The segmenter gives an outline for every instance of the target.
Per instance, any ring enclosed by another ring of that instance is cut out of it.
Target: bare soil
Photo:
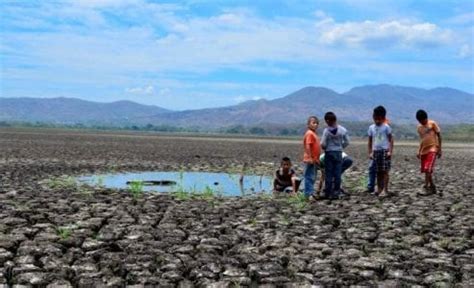
[[[45,180],[64,175],[72,176],[99,172],[157,170],[222,171],[239,171],[246,162],[252,173],[271,175],[284,155],[291,157],[296,166],[300,164],[302,145],[292,140],[256,139],[232,139],[123,134],[40,131],[4,129],[0,134],[0,286],[73,287],[141,287],[145,285],[164,287],[276,287],[344,286],[357,285],[392,287],[409,286],[474,287],[474,223],[473,202],[474,150],[471,145],[446,145],[443,158],[437,163],[436,172],[439,194],[430,196],[421,196],[423,180],[416,157],[416,144],[396,145],[391,176],[391,189],[395,196],[379,199],[365,192],[364,181],[367,165],[366,146],[363,142],[352,145],[347,151],[356,161],[345,177],[344,188],[351,194],[348,199],[333,201],[326,200],[307,205],[290,201],[284,197],[269,198],[260,195],[241,198],[189,199],[180,200],[169,194],[144,194],[136,201],[129,192],[97,188],[88,193],[74,187],[52,188],[44,184]]]

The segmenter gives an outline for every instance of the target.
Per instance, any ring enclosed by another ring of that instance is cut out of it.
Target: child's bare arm
[[[394,144],[394,140],[392,134],[389,134],[388,136],[389,142],[390,144],[388,154],[389,152],[388,157],[392,157],[391,156],[393,153]]]
[[[296,176],[292,176],[294,177],[291,177],[292,187],[292,192],[294,193],[298,193],[297,189],[296,188],[296,180],[297,180]]]
[[[318,190],[317,190],[318,192],[322,191],[323,181],[324,183],[325,176],[323,171],[321,171],[321,173],[318,185]]]
[[[442,155],[442,140],[441,133],[439,132],[435,135],[437,135],[439,144],[438,157],[440,158]]]

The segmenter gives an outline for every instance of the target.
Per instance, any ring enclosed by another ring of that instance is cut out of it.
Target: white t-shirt
[[[389,125],[384,123],[379,126],[373,124],[369,127],[368,132],[368,136],[372,138],[372,148],[374,151],[381,150],[388,150],[390,146],[389,137],[392,133],[392,129]]]

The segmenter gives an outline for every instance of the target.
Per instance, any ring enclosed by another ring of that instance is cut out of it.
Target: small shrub
[[[288,202],[294,206],[298,209],[301,210],[307,207],[308,203],[308,201],[303,193],[298,193],[297,195],[292,197],[288,197]]]
[[[134,200],[136,200],[143,195],[143,182],[138,180],[133,180],[128,184],[129,188],[129,190],[131,193]]]
[[[61,239],[66,240],[71,236],[72,232],[72,228],[68,227],[58,227],[56,230],[57,234]]]

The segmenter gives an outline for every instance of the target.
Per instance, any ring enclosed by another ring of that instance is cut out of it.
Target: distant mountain
[[[72,98],[64,98],[0,98],[0,121],[17,121],[34,122],[38,121],[42,122],[68,124],[82,123],[85,124],[105,124],[109,125],[133,122],[140,122],[140,118],[147,117],[152,117],[170,111],[160,107],[143,105],[128,101],[120,101],[109,103],[101,103],[88,101]]]
[[[93,123],[121,125],[125,124],[144,125],[149,124],[188,127],[200,127],[209,129],[237,125],[251,126],[266,125],[281,125],[303,123],[310,114],[322,118],[325,112],[333,110],[341,121],[371,121],[372,109],[378,105],[384,105],[392,122],[402,124],[415,122],[414,115],[418,109],[425,109],[431,117],[443,124],[466,123],[474,123],[474,94],[450,88],[424,89],[383,84],[357,87],[341,94],[323,87],[306,87],[284,97],[272,100],[261,100],[249,101],[228,107],[181,111],[171,111],[155,106],[147,106],[128,101],[122,101],[110,103],[98,103],[68,98],[41,99],[33,98],[0,98],[0,121],[34,121],[64,123]]]
[[[154,123],[181,126],[219,127],[223,126],[298,123],[304,122],[309,115],[315,115],[322,118],[325,112],[334,111],[342,121],[372,121],[372,109],[378,105],[384,105],[388,111],[388,116],[392,121],[400,123],[411,123],[415,121],[415,114],[418,109],[425,109],[431,117],[442,123],[474,123],[474,94],[469,93],[449,88],[437,88],[428,90],[417,88],[387,85],[359,86],[347,92],[340,94],[332,90],[321,87],[306,87],[279,99],[249,101],[233,106],[211,109],[191,110],[158,115],[144,120],[149,123]]]

